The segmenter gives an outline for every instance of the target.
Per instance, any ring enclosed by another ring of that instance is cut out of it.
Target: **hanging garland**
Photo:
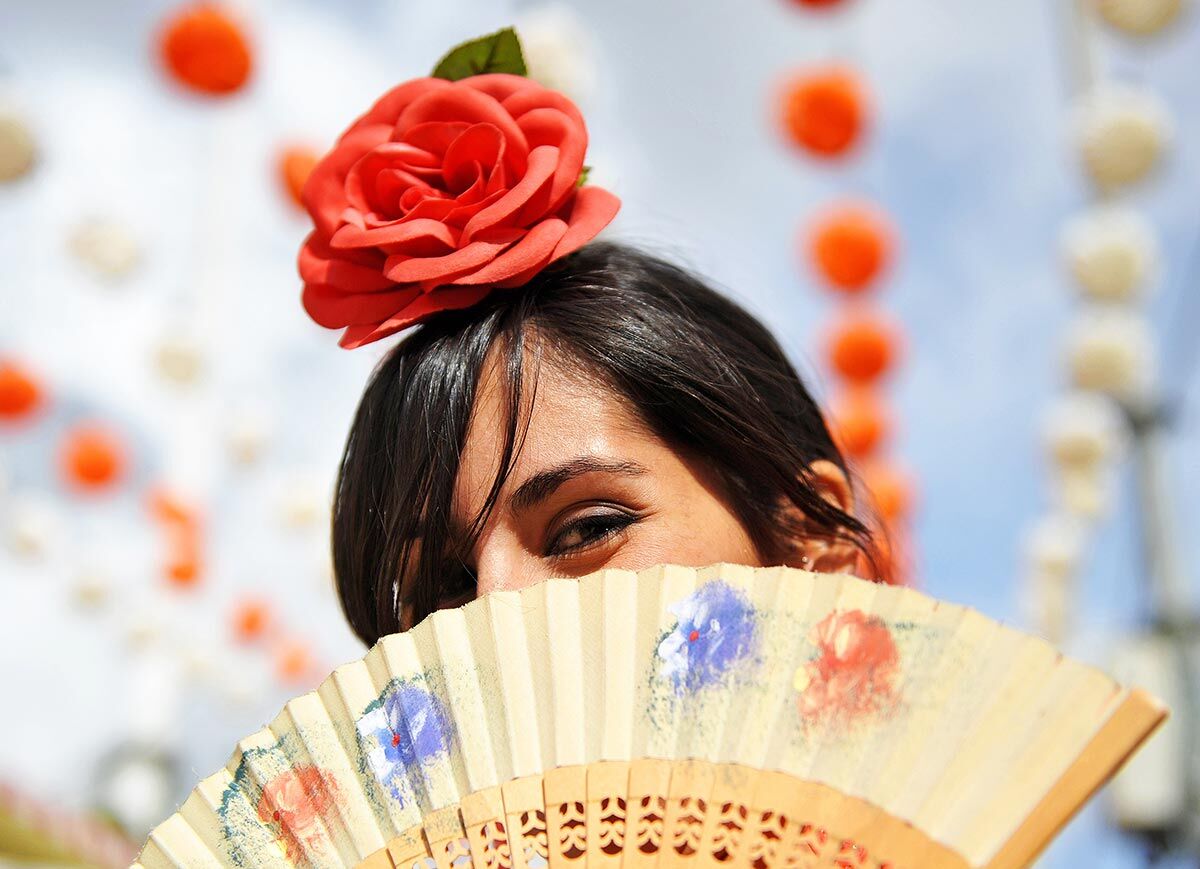
[[[1108,513],[1115,470],[1129,447],[1128,417],[1145,412],[1153,401],[1157,378],[1156,341],[1141,306],[1159,280],[1160,254],[1154,229],[1140,213],[1119,201],[1121,195],[1153,178],[1160,169],[1173,136],[1173,124],[1162,100],[1145,89],[1101,79],[1094,62],[1093,13],[1128,35],[1146,36],[1161,31],[1175,18],[1181,4],[1175,0],[1096,0],[1078,5],[1072,54],[1083,61],[1077,75],[1078,94],[1070,115],[1079,164],[1091,189],[1092,203],[1065,223],[1059,244],[1066,271],[1079,296],[1080,306],[1064,337],[1064,361],[1069,388],[1046,410],[1043,426],[1044,451],[1050,468],[1051,503],[1046,513],[1033,523],[1025,535],[1023,593],[1032,627],[1054,642],[1062,643],[1069,629],[1075,582],[1095,523]]]
[[[884,381],[895,371],[903,352],[902,329],[869,299],[885,280],[895,256],[896,234],[888,215],[872,202],[848,199],[828,205],[803,229],[801,243],[807,265],[820,284],[838,299],[839,309],[824,338],[826,364],[842,386],[830,405],[830,431],[845,455],[857,465],[857,476],[874,506],[883,563],[875,567],[882,578],[899,583],[911,581],[909,525],[915,498],[911,477],[884,454],[895,425],[882,394]],[[870,97],[860,75],[847,65],[837,64],[807,70],[790,79],[782,97],[781,126],[786,140],[811,158],[824,163],[845,160],[861,149],[870,125]],[[809,0],[799,5],[830,8],[838,3]]]
[[[98,497],[114,494],[130,476],[132,452],[124,436],[115,426],[96,420],[88,420],[71,425],[60,438],[57,455],[58,472],[68,490],[81,496]],[[206,573],[204,560],[205,538],[201,508],[162,485],[152,485],[144,493],[148,517],[160,528],[164,546],[161,573],[163,583],[174,593],[192,592],[203,586]],[[322,672],[309,644],[287,628],[263,599],[248,598],[239,602],[230,615],[231,632],[238,644],[256,646],[270,659],[277,679],[292,686],[313,683]],[[48,403],[46,386],[26,366],[12,359],[0,360],[0,435],[37,424],[41,409]],[[35,558],[45,554],[58,527],[58,518],[47,497],[10,503],[6,528],[8,543],[14,554]],[[86,612],[98,612],[110,599],[109,579],[95,569],[84,569],[72,591],[75,602]],[[126,638],[135,651],[157,643],[163,639],[159,624],[126,619]]]

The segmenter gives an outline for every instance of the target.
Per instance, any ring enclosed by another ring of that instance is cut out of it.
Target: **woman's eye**
[[[567,523],[552,537],[546,549],[546,556],[559,556],[586,549],[602,544],[617,535],[637,521],[636,517],[627,513],[612,512],[585,516]]]

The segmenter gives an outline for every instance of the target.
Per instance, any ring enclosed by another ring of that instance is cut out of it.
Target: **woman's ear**
[[[860,552],[851,539],[806,533],[797,543],[787,564],[812,571],[830,573],[858,573]],[[853,515],[854,501],[852,489],[846,473],[832,461],[819,459],[809,465],[808,481],[826,501],[849,515]],[[807,521],[801,520],[806,527]]]

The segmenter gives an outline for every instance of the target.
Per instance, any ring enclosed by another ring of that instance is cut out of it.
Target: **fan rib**
[[[1135,688],[1122,690],[1123,699],[1100,729],[1041,800],[1027,813],[1023,822],[986,865],[984,869],[1021,869],[1031,863],[1060,829],[1075,815],[1082,806],[1162,724],[1168,716],[1168,711],[1159,700],[1143,690]]]

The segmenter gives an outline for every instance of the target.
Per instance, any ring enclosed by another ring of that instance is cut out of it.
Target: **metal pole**
[[[1144,581],[1149,597],[1150,619],[1157,632],[1169,642],[1181,679],[1181,705],[1173,713],[1190,749],[1185,759],[1184,780],[1185,812],[1168,833],[1168,849],[1177,853],[1200,856],[1200,726],[1200,700],[1197,696],[1198,676],[1193,658],[1194,650],[1200,647],[1200,626],[1175,546],[1174,520],[1166,485],[1167,480],[1164,441],[1167,414],[1161,405],[1146,412],[1129,412],[1133,435],[1133,451],[1140,503],[1137,517],[1145,567]]]

